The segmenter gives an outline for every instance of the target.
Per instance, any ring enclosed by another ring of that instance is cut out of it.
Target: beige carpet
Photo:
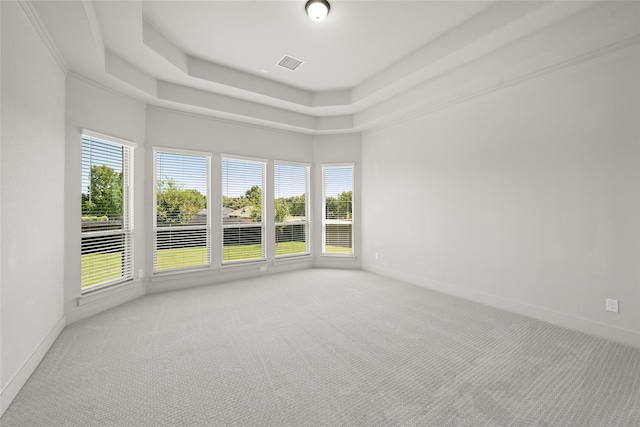
[[[640,354],[638,350],[361,271],[345,271],[313,269],[218,285],[147,296],[67,327],[0,421],[1,427],[24,426],[527,426],[640,426]]]

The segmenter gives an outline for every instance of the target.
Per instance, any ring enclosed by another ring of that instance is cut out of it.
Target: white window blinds
[[[227,263],[241,261],[252,261],[265,259],[264,196],[263,192],[265,171],[265,162],[229,157],[222,157],[222,221],[223,241],[222,262]]]
[[[85,292],[133,279],[132,245],[133,241],[133,188],[132,184],[133,168],[133,154],[134,144],[125,145],[107,140],[108,136],[97,136],[98,134],[84,131],[82,136],[81,223],[81,290]]]
[[[353,254],[353,165],[323,165],[323,254]]]
[[[155,184],[154,203],[154,241],[153,264],[154,273],[168,270],[187,269],[207,267],[211,265],[210,240],[210,216],[209,189],[211,156],[205,153],[201,153],[164,149],[154,149],[154,180]]]
[[[282,257],[309,253],[308,206],[309,166],[279,162],[274,162],[274,207],[275,229],[275,257]]]

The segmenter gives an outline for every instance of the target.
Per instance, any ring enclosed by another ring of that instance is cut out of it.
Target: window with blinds
[[[222,157],[222,224],[223,240],[222,263],[229,263],[243,261],[265,260],[264,196],[265,162],[261,161],[229,157]]]
[[[211,263],[210,238],[211,233],[210,220],[210,202],[209,204],[211,158],[210,154],[180,150],[154,148],[154,180],[155,184],[153,220],[154,238],[153,265],[154,272],[209,267]]]
[[[284,257],[305,254],[309,254],[308,205],[309,173],[309,166],[280,162],[274,162],[274,210],[275,232],[275,257]]]
[[[82,136],[81,221],[81,292],[91,291],[133,279],[133,256],[132,252],[133,238],[133,152],[135,144],[84,129]]]
[[[353,164],[347,165],[326,165],[322,166],[323,182],[323,254],[353,254]]]

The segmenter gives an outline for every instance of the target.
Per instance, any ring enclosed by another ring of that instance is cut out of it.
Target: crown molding
[[[456,28],[435,41],[439,47],[424,46],[411,61],[413,65],[402,70],[414,70],[411,75],[376,92],[362,101],[352,101],[352,91],[314,92],[303,91],[276,82],[190,57],[182,52],[142,20],[144,45],[181,70],[187,78],[170,81],[159,79],[108,50],[103,50],[105,78],[98,78],[99,83],[73,72],[71,76],[123,97],[150,105],[182,111],[221,120],[309,135],[355,134],[372,130],[446,108],[483,95],[580,64],[638,44],[640,39],[640,17],[638,4],[619,2],[596,1],[592,2],[561,2],[555,7],[528,6],[519,12],[509,6],[487,14],[475,23],[473,34],[485,34],[478,40],[467,37]],[[192,75],[206,74],[224,80],[205,84]],[[263,81],[275,84],[264,93]],[[294,90],[281,94],[277,89],[281,86]],[[233,85],[234,79],[250,86]],[[449,43],[453,48],[448,54],[444,48]],[[111,83],[123,93],[106,87]],[[260,87],[253,91],[251,84]],[[25,5],[29,0],[19,0]]]
[[[416,109],[409,113],[399,113],[397,117],[389,118],[367,124],[361,124],[359,128],[362,133],[373,133],[395,125],[451,107],[477,98],[551,74],[625,49],[640,45],[640,34],[635,34],[625,38],[586,52],[549,65],[544,66],[526,73],[509,78],[502,78],[495,82],[489,83],[483,87],[467,91],[461,94],[444,99],[436,103]]]
[[[145,102],[138,99],[130,96],[104,84],[98,82],[86,76],[71,70],[66,75],[67,79],[73,79],[93,87],[99,90],[121,99],[129,102],[133,104],[145,104]]]
[[[284,127],[275,127],[271,125],[241,121],[233,118],[214,116],[197,112],[180,110],[149,104],[145,107],[149,111],[155,111],[163,113],[177,115],[204,120],[212,121],[237,126],[247,127],[267,131],[291,135],[301,135],[301,132],[297,130],[291,130]],[[311,138],[314,136],[306,132],[302,134]]]
[[[17,2],[21,7],[27,17],[38,34],[43,43],[62,72],[66,75],[69,71],[69,67],[62,56],[45,27],[35,8],[30,0],[18,0]]]

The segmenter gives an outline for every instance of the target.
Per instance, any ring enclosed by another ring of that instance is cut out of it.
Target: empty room
[[[1,58],[0,177],[0,423],[3,427],[72,426],[640,426],[640,1],[544,1],[494,0],[391,1],[341,0],[179,1],[1,0]]]

